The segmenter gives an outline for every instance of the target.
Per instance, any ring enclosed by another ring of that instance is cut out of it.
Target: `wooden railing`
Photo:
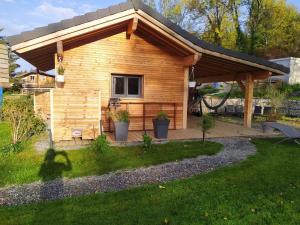
[[[172,120],[174,126],[170,129],[176,129],[177,113],[177,107],[178,103],[155,102],[121,102],[120,104],[122,109],[126,109],[130,114],[130,119],[140,119],[142,124],[142,129],[145,130],[153,130],[153,128],[149,129],[146,128],[146,120],[155,118],[158,112],[160,111],[164,111],[168,114],[168,118]],[[136,110],[140,112],[136,114],[135,113],[131,112],[131,106],[142,106],[140,110]],[[110,118],[109,121],[109,131],[112,131],[111,120]],[[114,107],[110,108],[109,107],[109,111],[112,111]]]

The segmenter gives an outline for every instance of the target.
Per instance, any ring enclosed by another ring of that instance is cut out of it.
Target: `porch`
[[[276,134],[269,134],[263,133],[261,128],[258,125],[251,128],[246,128],[241,125],[223,121],[216,118],[214,128],[207,132],[207,138],[232,137],[259,137],[272,136]],[[199,125],[198,125],[200,118],[193,116],[188,116],[188,125],[187,129],[169,130],[168,141],[177,140],[185,140],[202,139],[202,133]],[[130,131],[128,137],[127,143],[135,143],[143,141],[142,135],[144,134],[144,131]],[[154,142],[167,141],[163,140],[154,138],[154,134],[153,130],[148,130],[146,133],[152,137]],[[114,133],[108,133],[108,140],[114,144],[116,143],[114,137]]]

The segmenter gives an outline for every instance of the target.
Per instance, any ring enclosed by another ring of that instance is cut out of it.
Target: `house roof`
[[[187,40],[196,46],[200,47],[203,52],[207,54],[211,54],[213,53],[220,57],[225,56],[232,59],[232,60],[237,59],[242,63],[248,62],[254,64],[258,66],[263,66],[273,72],[277,74],[282,74],[289,73],[289,68],[283,66],[273,62],[260,58],[236,51],[231,50],[210,44],[202,40],[191,34],[161,15],[150,7],[138,0],[132,0],[103,9],[100,9],[94,12],[91,12],[81,16],[76,16],[70,19],[64,20],[57,23],[50,24],[44,27],[40,27],[33,30],[24,32],[18,35],[8,37],[8,40],[11,46],[17,45],[41,37],[86,23],[113,15],[132,9],[136,11],[142,11],[171,30],[176,34]]]
[[[26,72],[22,73],[16,75],[15,77],[26,77],[31,75],[35,75],[38,74],[44,76],[55,78],[55,76],[40,70],[31,70],[30,72]]]

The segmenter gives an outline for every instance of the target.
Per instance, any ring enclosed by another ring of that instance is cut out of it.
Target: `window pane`
[[[128,77],[128,95],[138,95],[140,94],[139,89],[139,84],[140,79],[135,77],[136,78],[132,78]]]
[[[113,94],[120,95],[124,95],[125,93],[125,81],[124,77],[114,77],[114,85],[115,85],[114,89],[115,93]]]

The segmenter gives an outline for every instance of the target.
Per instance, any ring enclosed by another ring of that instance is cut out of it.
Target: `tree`
[[[290,56],[299,56],[300,44],[298,36],[300,33],[300,15],[295,7],[286,3],[286,0],[247,0],[248,18],[246,25],[246,29],[248,33],[249,43],[248,53],[254,54],[270,58]]]
[[[287,95],[288,94],[284,91],[280,91],[276,86],[272,85],[268,85],[268,86],[266,89],[266,97],[270,100],[270,104],[272,108],[272,112],[270,116],[271,120],[274,118],[275,119],[277,118],[279,114],[278,111],[279,108],[282,107],[286,99]]]
[[[241,11],[240,13],[241,8],[245,5],[246,1],[247,0],[233,0],[231,6],[231,13],[233,20],[236,33],[235,43],[237,50],[244,52],[246,51],[247,47],[247,43],[246,36],[243,30],[240,17]]]
[[[209,41],[219,46],[222,46],[222,33],[228,27],[222,26],[225,21],[230,21],[230,13],[232,1],[230,0],[187,0],[186,3],[190,11],[193,15],[196,20],[200,18],[205,21],[205,33],[204,37]],[[227,25],[231,25],[228,22]]]
[[[156,9],[156,5],[155,0],[143,0],[143,2],[151,7],[151,8]]]
[[[203,143],[205,143],[205,139],[207,131],[213,128],[214,126],[214,118],[209,114],[203,114],[200,121],[200,124],[203,136],[202,135],[202,139]]]

